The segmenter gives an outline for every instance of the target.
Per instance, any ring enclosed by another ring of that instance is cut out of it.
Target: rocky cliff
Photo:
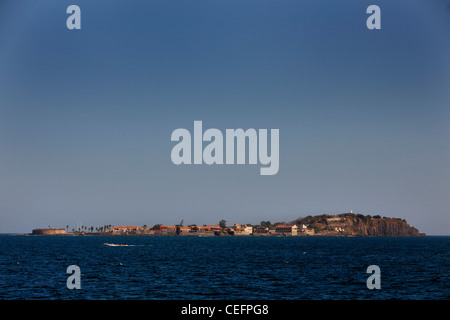
[[[331,235],[335,234],[363,236],[425,236],[418,229],[409,225],[404,219],[365,215],[349,213],[342,214],[332,216],[330,215],[309,216],[305,218],[300,218],[292,222],[298,225],[304,225],[315,229],[316,234]]]

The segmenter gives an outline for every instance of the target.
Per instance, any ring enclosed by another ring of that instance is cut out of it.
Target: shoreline
[[[20,236],[43,237],[47,236],[52,237],[127,237],[181,237],[179,238],[188,237],[186,238],[195,237],[234,237],[239,238],[241,237],[246,238],[250,237],[263,238],[298,238],[313,237],[330,238],[334,237],[345,238],[412,238],[435,237],[450,237],[450,235],[426,235],[426,234],[415,236],[385,236],[363,235],[328,234],[302,235],[279,235],[275,234],[267,235],[257,235],[253,234],[245,235],[233,235],[225,234],[221,235],[207,234],[187,234],[183,235],[169,234],[119,234],[103,233],[105,234],[96,233],[74,234],[75,233],[57,234],[48,234],[38,235],[30,233],[3,233],[2,236]]]

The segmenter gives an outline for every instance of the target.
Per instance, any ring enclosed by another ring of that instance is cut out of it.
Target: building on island
[[[141,228],[138,226],[127,226],[127,230],[128,234],[138,234],[139,231],[140,233]]]
[[[297,225],[294,225],[280,224],[275,227],[275,233],[279,235],[290,236],[297,236],[298,230],[298,229]]]
[[[126,226],[113,226],[113,235],[119,235],[127,233],[128,229],[128,227]]]
[[[191,233],[192,231],[191,227],[187,226],[179,226],[177,229],[177,234],[180,235],[186,235]]]
[[[253,231],[253,235],[269,235],[269,229],[268,227],[258,226],[256,227],[255,227]]]
[[[161,225],[160,228],[160,232],[163,234],[171,235],[175,235],[177,231],[177,227],[174,225]]]
[[[222,227],[221,227],[218,225],[206,225],[198,227],[199,232],[208,233],[206,232],[222,231]]]
[[[315,234],[315,230],[313,228],[309,228],[305,225],[302,225],[300,229],[298,231],[298,235],[301,236],[308,236],[313,235]]]
[[[165,225],[157,224],[151,228],[146,225],[141,227],[137,226],[113,226],[112,230],[107,233],[114,235],[165,235],[169,236],[174,235],[188,235],[193,236],[197,235],[201,236],[224,235],[247,236],[305,236],[314,235],[315,231],[314,229],[302,224],[298,226],[295,224],[279,224],[273,227],[263,226],[240,225],[236,223],[232,226],[223,228],[221,225],[205,225],[201,226],[193,225],[186,226],[176,225]],[[67,232],[63,229],[59,229],[62,231],[54,231],[49,233],[55,234],[59,234]],[[335,231],[343,233],[345,229],[341,228],[335,228]],[[46,231],[33,231],[33,234],[44,234]],[[34,229],[37,230],[43,230],[41,229]]]
[[[113,226],[113,229],[112,234],[115,235],[127,235],[131,234],[131,235],[135,234],[139,234],[145,230],[147,230],[137,226]]]
[[[253,232],[253,227],[245,225],[241,226],[239,224],[235,223],[233,228],[234,232],[234,235],[251,235]]]

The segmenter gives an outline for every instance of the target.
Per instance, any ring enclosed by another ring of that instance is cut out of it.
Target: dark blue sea
[[[298,237],[130,237],[80,236],[5,236],[0,236],[0,299],[87,299],[126,300],[130,299],[149,300],[184,300],[265,299],[269,300],[290,299],[295,300],[312,299],[317,300],[344,299],[359,300],[421,299],[441,300],[450,298],[450,237],[394,238]],[[81,271],[81,289],[68,290],[66,283],[68,276],[67,267],[71,265],[78,265]],[[380,289],[368,289],[366,282],[370,274],[366,273],[368,265],[377,265],[380,269]],[[103,243],[127,243],[128,247],[108,247]]]

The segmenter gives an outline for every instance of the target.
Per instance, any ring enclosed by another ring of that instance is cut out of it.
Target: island
[[[178,225],[171,225],[157,224],[151,227],[146,225],[140,226],[120,226],[106,225],[99,227],[90,227],[79,225],[70,232],[68,224],[65,228],[58,228],[34,229],[31,235],[56,235],[61,236],[70,235],[74,236],[85,235],[110,236],[207,236],[289,236],[293,237],[306,236],[345,236],[352,237],[359,236],[382,237],[412,237],[425,236],[424,232],[420,233],[418,229],[409,225],[405,219],[357,214],[350,212],[334,215],[326,214],[302,217],[290,222],[277,222],[273,224],[269,221],[261,221],[258,225],[250,224],[240,225],[236,223],[231,226],[227,226],[226,220],[222,220],[216,225],[200,225],[192,224],[187,226],[183,226],[183,219]]]

